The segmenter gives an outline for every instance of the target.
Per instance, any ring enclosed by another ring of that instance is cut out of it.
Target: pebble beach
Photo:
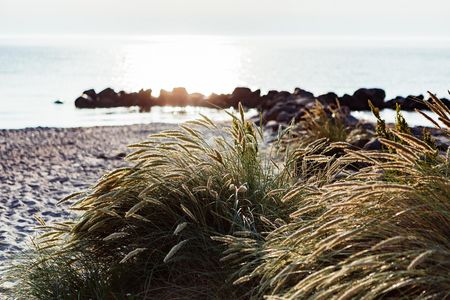
[[[128,152],[126,145],[145,139],[149,134],[172,128],[177,125],[151,123],[146,125],[112,126],[81,128],[33,128],[13,130],[0,130],[0,266],[10,257],[20,253],[35,234],[34,227],[39,224],[34,216],[39,216],[49,223],[61,220],[69,214],[67,204],[56,205],[58,201],[72,193],[85,189],[93,184],[104,174],[112,169],[124,166],[128,163],[122,159]]]

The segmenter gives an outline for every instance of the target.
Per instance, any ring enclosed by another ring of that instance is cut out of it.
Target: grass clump
[[[395,136],[398,142],[384,138],[380,140],[386,147],[395,150],[390,152],[354,150],[350,145],[341,142],[328,145],[345,150],[346,154],[336,159],[329,159],[325,169],[341,174],[338,179],[327,182],[318,180],[297,182],[282,200],[296,207],[288,222],[279,226],[265,236],[264,240],[255,241],[259,252],[265,254],[251,260],[244,258],[235,263],[254,266],[249,271],[238,274],[235,284],[250,283],[253,287],[247,294],[248,298],[287,299],[444,299],[450,297],[450,183],[449,174],[450,168],[448,152],[437,153],[426,143],[406,133],[401,133],[394,130],[389,130],[389,136]],[[362,162],[367,166],[355,172],[346,171],[352,164]],[[224,242],[232,248],[240,242],[240,238],[231,238]],[[438,109],[443,120],[448,120],[448,111]],[[431,153],[435,153],[433,161],[429,159]]]
[[[347,107],[341,107],[338,101],[335,104],[325,105],[316,100],[314,105],[306,110],[299,123],[295,128],[291,130],[294,133],[300,138],[295,141],[300,141],[302,146],[305,146],[325,137],[330,142],[343,142],[356,143],[362,139],[364,140],[369,138],[370,134],[353,117],[351,117]],[[353,118],[353,122],[348,121]]]
[[[136,150],[127,157],[135,166],[117,170],[103,177],[96,186],[85,193],[75,195],[76,202],[73,208],[82,212],[81,218],[72,222],[42,226],[48,230],[37,242],[36,256],[25,258],[12,274],[20,280],[21,295],[42,299],[362,299],[445,299],[450,297],[450,152],[435,150],[427,141],[411,135],[408,131],[384,127],[385,135],[379,137],[385,149],[381,151],[364,151],[351,145],[343,127],[338,127],[338,134],[329,127],[306,143],[303,139],[312,137],[325,110],[318,107],[309,134],[304,136],[296,134],[283,141],[281,154],[276,161],[262,142],[262,132],[244,119],[242,108],[240,118],[234,117],[229,129],[218,129],[206,118],[151,136],[147,141],[130,146]],[[450,126],[450,111],[435,100],[427,104],[439,117],[441,123]],[[198,127],[213,129],[216,136],[211,142]]]
[[[104,287],[113,298],[130,294],[138,298],[230,298],[238,294],[238,290],[227,283],[228,274],[237,266],[229,266],[220,261],[224,246],[210,237],[215,236],[241,234],[257,236],[262,232],[270,230],[271,222],[287,217],[279,195],[271,191],[285,188],[293,181],[287,169],[279,171],[277,165],[263,158],[264,153],[259,149],[262,139],[262,132],[245,120],[241,109],[241,119],[234,117],[230,129],[218,129],[208,118],[183,125],[179,129],[167,131],[153,135],[147,141],[129,146],[136,150],[126,158],[135,166],[116,170],[105,176],[89,191],[74,196],[75,202],[73,209],[82,212],[81,218],[63,226],[43,226],[50,231],[36,241],[40,255],[32,260],[34,266],[28,273],[22,272],[23,290],[40,299],[49,298],[60,299],[60,292],[48,294],[39,290],[53,290],[55,285],[64,287],[62,299],[78,298],[80,289],[84,289],[83,298],[103,299],[97,292],[97,287],[86,285],[91,272],[95,273],[95,281],[106,283]],[[78,273],[73,276],[51,276],[38,280],[41,273],[54,272],[59,273]],[[211,140],[205,139],[202,127],[218,135]]]

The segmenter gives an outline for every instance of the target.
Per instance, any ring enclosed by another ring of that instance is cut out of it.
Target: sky
[[[0,35],[165,35],[172,34],[183,35],[287,35],[312,36],[357,36],[450,37],[450,0],[274,0],[38,0],[0,0]]]

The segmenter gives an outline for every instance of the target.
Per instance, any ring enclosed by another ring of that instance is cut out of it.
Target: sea
[[[75,109],[74,100],[85,90],[93,88],[98,92],[107,87],[131,92],[150,88],[156,97],[161,89],[170,90],[175,87],[184,87],[190,92],[213,93],[231,93],[236,86],[245,86],[265,92],[272,90],[282,90],[293,91],[296,86],[312,92],[316,95],[332,91],[340,95],[353,92],[360,87],[385,89],[388,99],[399,95],[403,96],[425,94],[430,91],[441,97],[450,97],[450,39],[444,38],[321,37],[287,36],[279,37],[179,36],[0,36],[0,129],[14,129],[30,127],[72,127],[164,122],[177,123],[197,118],[201,112],[218,121],[226,120],[230,117],[223,111],[194,107],[180,108],[156,107],[149,113],[140,113],[137,108],[91,109]],[[429,125],[426,120],[414,113],[405,113],[407,120],[412,125]],[[368,112],[353,112],[358,118],[374,119]],[[385,111],[382,115],[388,122],[393,120],[393,111]],[[58,100],[64,104],[54,104]]]

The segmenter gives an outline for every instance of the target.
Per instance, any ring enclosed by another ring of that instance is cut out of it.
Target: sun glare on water
[[[213,92],[228,92],[239,84],[239,72],[242,62],[241,48],[230,42],[213,38],[205,39],[183,37],[176,39],[160,39],[127,44],[123,46],[122,58],[120,64],[117,81],[123,81],[123,86],[129,86],[130,90],[137,90],[143,87],[152,87],[154,95],[158,95],[160,88],[170,90],[174,87],[184,87],[190,92],[200,92],[207,95]]]

